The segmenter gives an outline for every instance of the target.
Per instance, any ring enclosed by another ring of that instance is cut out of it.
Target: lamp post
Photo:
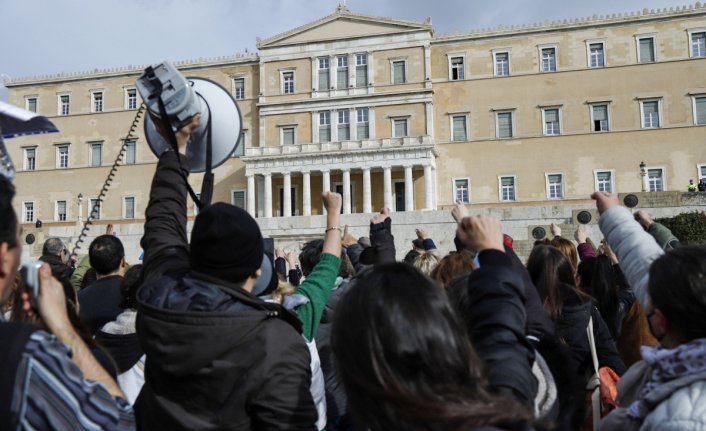
[[[77,197],[78,207],[78,222],[80,225],[83,221],[82,212],[82,208],[83,194],[81,193],[79,193]]]
[[[646,192],[648,191],[647,182],[647,176],[646,165],[644,161],[641,161],[639,165],[642,185],[642,192]]]

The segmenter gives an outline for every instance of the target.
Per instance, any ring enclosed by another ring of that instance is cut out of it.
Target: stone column
[[[284,173],[283,184],[283,213],[284,217],[289,217],[292,215],[291,200],[291,174],[288,172]]]
[[[384,208],[392,208],[392,194],[391,171],[391,167],[383,167],[384,181]]]
[[[272,177],[270,173],[264,175],[264,187],[265,191],[264,206],[264,214],[266,218],[270,218],[273,216],[272,211]]]
[[[363,168],[363,213],[372,213],[371,198],[371,172],[370,168]]]
[[[343,214],[351,214],[351,205],[350,182],[350,170],[345,168],[342,172],[343,182],[343,194],[342,198]]]
[[[330,171],[327,170],[322,172],[323,176],[322,177],[322,193],[331,190],[330,183]],[[327,213],[325,207],[322,203],[322,213],[325,214]]]
[[[405,179],[405,211],[415,211],[414,204],[413,187],[413,183],[412,166],[409,165],[404,167]]]
[[[303,216],[311,216],[311,200],[310,177],[310,172],[306,171],[307,172],[303,172]]]
[[[432,175],[432,169],[431,165],[424,165],[424,174],[425,196],[425,210],[433,210],[433,193],[432,186],[433,188]]]
[[[255,178],[252,174],[247,176],[247,211],[253,218],[256,217],[255,204]]]

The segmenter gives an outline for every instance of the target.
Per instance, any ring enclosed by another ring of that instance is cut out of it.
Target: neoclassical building
[[[177,63],[185,75],[210,78],[225,87],[237,101],[243,118],[242,142],[233,158],[217,169],[214,199],[243,206],[272,232],[308,225],[302,217],[322,215],[321,190],[338,190],[344,197],[344,214],[367,214],[386,206],[397,212],[442,211],[459,200],[480,208],[547,207],[584,202],[593,190],[624,192],[685,190],[690,179],[706,178],[706,5],[696,5],[487,29],[448,35],[435,34],[430,19],[420,22],[362,15],[339,6],[331,15],[271,37],[257,40],[258,53]],[[39,219],[48,226],[72,228],[92,211],[102,221],[124,225],[125,232],[140,232],[156,159],[146,144],[140,123],[135,139],[124,140],[140,102],[133,83],[144,67],[12,79],[8,82],[9,102],[48,116],[61,130],[56,134],[7,140],[18,169],[17,211],[28,229]],[[103,203],[95,205],[102,184],[122,147],[125,155]],[[200,175],[191,175],[192,184],[200,186]]]

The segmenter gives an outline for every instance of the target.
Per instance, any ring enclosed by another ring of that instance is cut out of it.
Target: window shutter
[[[695,99],[696,123],[699,124],[706,124],[706,97],[700,97]]]
[[[466,134],[466,116],[453,116],[453,141],[465,140],[467,139]]]
[[[655,61],[654,48],[654,38],[645,38],[639,40],[640,56],[640,63],[647,63]]]
[[[512,137],[512,114],[508,112],[504,113],[499,113],[497,118],[498,120],[498,129],[499,137]]]
[[[393,62],[394,72],[393,82],[396,83],[404,83],[405,81],[405,66],[404,62],[401,61]]]
[[[559,122],[558,109],[548,109],[546,110],[545,111],[545,122],[549,123],[550,122]]]

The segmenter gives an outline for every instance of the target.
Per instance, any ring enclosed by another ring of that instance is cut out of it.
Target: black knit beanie
[[[263,259],[263,239],[258,224],[246,211],[238,207],[223,203],[215,203],[199,212],[194,224],[191,235],[191,261],[195,270],[231,282],[241,282],[260,269]]]

